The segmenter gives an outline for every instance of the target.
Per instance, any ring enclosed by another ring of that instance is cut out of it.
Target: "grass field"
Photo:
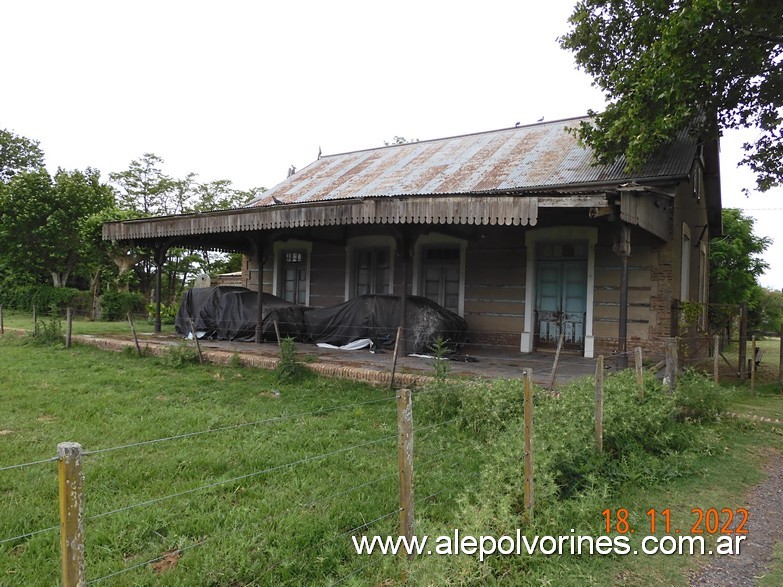
[[[130,324],[126,320],[113,322],[101,321],[92,321],[80,316],[75,316],[72,322],[73,334],[78,335],[82,334],[101,335],[116,335],[131,336]],[[35,325],[32,314],[5,311],[3,315],[4,327],[10,329],[19,329],[32,332]],[[143,333],[148,334],[153,333],[154,325],[148,321],[146,316],[133,316],[134,327],[139,334]],[[174,325],[162,324],[162,333],[174,333]],[[36,319],[41,322],[48,322],[52,320],[51,316],[41,315]],[[63,332],[65,331],[65,316],[55,318],[60,322]]]
[[[707,560],[700,557],[654,556],[540,557],[534,561],[502,559],[507,568],[481,579],[482,567],[471,557],[421,557],[408,565],[396,557],[361,558],[353,552],[349,534],[394,534],[397,528],[396,407],[390,391],[352,382],[311,378],[295,384],[281,384],[271,372],[257,369],[190,365],[174,368],[181,361],[105,352],[78,344],[71,349],[33,345],[30,338],[6,334],[0,344],[0,585],[53,585],[59,582],[56,462],[3,470],[7,466],[53,458],[59,441],[78,441],[89,454],[84,459],[86,514],[85,536],[88,583],[124,586],[398,584],[404,568],[412,585],[460,584],[687,585],[688,573]],[[727,420],[695,429],[703,437],[698,451],[663,455],[663,468],[672,470],[665,482],[647,480],[648,466],[642,461],[619,493],[593,494],[543,509],[536,530],[568,534],[573,519],[578,533],[594,532],[602,526],[602,510],[627,508],[634,523],[643,523],[648,508],[671,508],[673,524],[689,525],[692,507],[738,507],[750,486],[762,478],[762,465],[769,450],[783,450],[783,426]],[[522,435],[482,435],[416,410],[416,534],[441,535],[469,525],[466,517],[482,509],[476,499],[495,478],[499,439]],[[731,411],[778,414],[778,393],[770,385],[751,397],[744,388],[732,391]],[[521,463],[516,461],[504,475],[521,486]],[[102,451],[155,439],[179,436],[170,440]]]

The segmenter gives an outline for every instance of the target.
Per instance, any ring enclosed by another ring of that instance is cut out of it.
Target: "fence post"
[[[779,343],[779,381],[782,387],[783,385],[783,324],[781,324]]]
[[[603,402],[604,380],[604,359],[603,355],[599,355],[596,360],[595,381],[595,436],[596,448],[600,453],[603,449]]]
[[[678,338],[668,338],[665,347],[665,375],[664,380],[667,386],[669,394],[675,391],[677,383],[678,359]]]
[[[398,448],[399,491],[400,505],[400,536],[405,536],[409,542],[413,538],[414,526],[413,461],[413,419],[411,393],[409,388],[403,388],[398,391],[397,400]],[[414,557],[412,552],[407,555],[408,561]]]
[[[527,369],[523,371],[524,387],[524,505],[527,516],[528,523],[532,523],[534,510],[534,459],[533,436],[533,395],[531,375],[531,371]]]
[[[719,370],[720,348],[720,335],[716,334],[713,338],[713,379],[715,383],[719,383]]]
[[[3,306],[4,305],[0,304],[0,335],[5,333],[4,332],[3,312]]]
[[[755,396],[755,389],[756,367],[756,352],[757,348],[756,341],[756,337],[757,336],[753,335],[751,345],[750,373],[750,380],[751,394]]]
[[[66,312],[66,349],[71,349],[72,327],[72,321],[73,311],[71,307],[67,307]]]
[[[561,332],[556,349],[554,360],[551,372],[550,379],[548,386],[548,391],[553,392],[555,385],[557,368],[562,347],[564,340],[565,333]]]
[[[273,324],[276,336],[278,347],[281,347],[281,338],[278,323],[278,321],[274,319]]]
[[[189,318],[191,330],[195,343],[197,351],[199,362],[202,366],[204,363],[203,356],[201,351],[199,339],[196,332],[194,322],[192,318]]]
[[[748,374],[747,371],[746,361],[747,347],[747,322],[748,318],[747,307],[741,304],[738,353],[738,372],[741,379],[746,379]]]
[[[130,314],[128,311],[127,317],[132,333],[134,341],[137,351],[139,357],[143,356],[139,343],[135,327]]]
[[[70,442],[59,443],[57,449],[59,461],[58,466],[61,559],[62,565],[62,581],[63,587],[83,587],[85,583],[83,510],[83,486],[84,480],[81,463],[82,449],[80,443]]]
[[[390,382],[390,390],[394,390],[394,379],[396,370],[398,355],[398,351],[400,346],[402,327],[398,327],[396,335],[395,346],[394,346],[392,366]]]
[[[635,366],[638,397],[640,400],[644,399],[644,384],[643,361],[642,347],[637,346],[634,350]]]

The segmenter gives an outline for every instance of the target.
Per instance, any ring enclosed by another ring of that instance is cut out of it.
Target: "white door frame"
[[[536,251],[538,243],[545,242],[564,242],[580,240],[588,242],[587,261],[585,334],[584,338],[584,356],[591,359],[594,355],[593,314],[594,297],[595,265],[595,246],[598,234],[597,227],[570,226],[534,229],[525,232],[526,259],[525,303],[524,326],[520,342],[520,352],[529,353],[534,351],[536,276]]]

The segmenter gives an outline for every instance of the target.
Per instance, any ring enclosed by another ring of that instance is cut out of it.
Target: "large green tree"
[[[44,166],[44,153],[40,148],[38,142],[15,134],[7,129],[0,129],[0,182],[6,182],[22,171],[30,171]]]
[[[570,19],[571,30],[561,38],[561,45],[575,54],[577,65],[593,77],[594,84],[605,92],[609,104],[602,113],[591,112],[593,122],[581,124],[579,135],[595,152],[601,162],[610,162],[622,155],[630,168],[637,168],[654,152],[684,128],[690,128],[704,137],[718,136],[723,129],[755,128],[760,131],[756,141],[745,145],[744,163],[755,172],[759,189],[763,191],[783,183],[783,2],[776,0],[580,0]]]
[[[712,241],[710,247],[711,283],[711,302],[727,306],[745,304],[753,312],[760,303],[763,291],[757,280],[769,266],[761,257],[771,243],[771,239],[755,235],[753,231],[754,219],[744,215],[739,209],[729,208],[723,210],[723,236]]]
[[[93,169],[68,171],[59,169],[53,178],[44,168],[33,171],[25,171],[16,175],[6,184],[0,184],[0,254],[10,266],[50,275],[55,287],[66,286],[71,274],[90,252],[85,246],[83,235],[84,222],[88,217],[113,204],[114,195],[111,187],[101,182],[99,172]]]

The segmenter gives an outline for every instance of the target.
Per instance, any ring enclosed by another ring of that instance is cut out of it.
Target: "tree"
[[[131,161],[128,169],[120,172],[113,172],[109,174],[110,179],[119,188],[117,205],[119,209],[139,211],[143,216],[166,215],[178,213],[182,209],[177,205],[182,199],[182,191],[187,188],[182,182],[178,182],[163,172],[160,167],[165,162],[162,158],[152,153],[144,153],[140,159]]]
[[[113,204],[114,193],[110,186],[101,183],[99,172],[91,169],[70,171],[58,170],[53,179],[44,168],[33,171],[25,171],[16,175],[6,184],[0,184],[0,252],[10,266],[26,270],[33,270],[50,274],[55,287],[66,286],[70,275],[88,253],[84,245],[82,228],[86,218]]]
[[[629,168],[639,168],[649,156],[686,127],[706,138],[719,136],[722,129],[757,128],[761,134],[755,142],[746,144],[743,162],[755,172],[758,188],[763,191],[783,183],[783,3],[777,0],[579,0],[569,21],[572,29],[560,39],[561,47],[574,52],[577,65],[593,77],[595,85],[604,91],[610,103],[602,113],[591,112],[592,122],[581,124],[578,130],[581,139],[594,150],[599,161],[609,163],[623,155]]]
[[[0,182],[6,183],[17,174],[23,171],[30,171],[44,166],[44,155],[37,142],[15,134],[6,129],[0,129]]]
[[[757,280],[769,266],[760,257],[772,242],[770,238],[757,236],[753,233],[754,219],[745,215],[738,209],[730,208],[723,210],[723,237],[712,241],[710,246],[711,290],[711,303],[728,306],[744,304],[749,308],[751,326],[758,322],[758,308],[762,298],[763,290]],[[724,318],[719,320],[725,328],[729,323],[726,318],[732,313],[720,312],[716,314]]]

